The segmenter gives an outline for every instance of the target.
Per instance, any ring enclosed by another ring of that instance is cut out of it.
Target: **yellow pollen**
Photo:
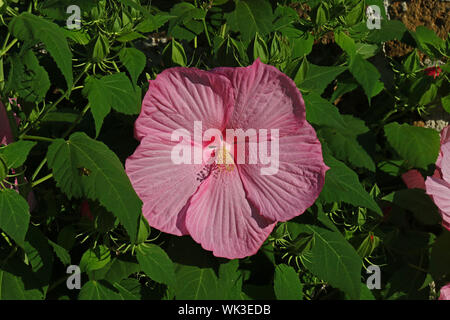
[[[233,158],[226,148],[225,144],[224,146],[223,144],[222,148],[218,149],[216,159],[217,166],[220,171],[225,171],[229,172],[233,171],[235,166],[234,163]]]

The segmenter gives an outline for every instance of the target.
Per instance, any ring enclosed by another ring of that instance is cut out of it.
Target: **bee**
[[[81,176],[89,176],[91,174],[91,170],[88,169],[83,167],[79,167],[81,168],[78,168],[79,174]]]

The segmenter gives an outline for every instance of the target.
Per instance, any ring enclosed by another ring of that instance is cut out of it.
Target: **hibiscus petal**
[[[149,88],[144,98],[140,115],[135,124],[135,136],[140,141],[144,136],[152,134],[168,137],[176,129],[186,129],[192,133],[194,126],[194,121],[202,121],[203,132],[210,128],[223,130],[233,109],[234,102],[233,89],[228,79],[220,75],[198,69],[177,67],[168,69],[159,74],[156,79],[150,81]]]
[[[203,182],[191,200],[187,210],[186,223],[187,229],[194,240],[201,244],[204,249],[212,251],[215,256],[231,259],[241,258],[255,254],[273,229],[276,223],[269,221],[258,214],[256,209],[250,205],[245,196],[244,190],[237,169],[230,171],[214,171],[210,177]]]
[[[450,283],[444,286],[440,289],[440,295],[439,300],[450,300]]]
[[[431,196],[434,202],[439,209],[443,219],[443,225],[447,228],[450,224],[450,183],[438,178],[428,177],[425,182],[426,188],[426,193]]]
[[[450,143],[447,143],[441,146],[442,158],[441,165],[440,165],[443,178],[445,181],[450,182]]]
[[[155,136],[148,136],[143,139],[133,155],[126,160],[126,171],[136,192],[143,202],[143,213],[150,225],[164,232],[179,235],[184,235],[188,233],[185,227],[184,215],[186,207],[184,208],[189,199],[196,191],[202,180],[199,175],[204,167],[200,164],[175,164],[171,159],[172,149],[179,143],[170,141],[163,140]],[[193,163],[193,148],[191,154],[191,163]],[[186,141],[186,146],[191,146]]]
[[[415,188],[425,190],[425,180],[422,175],[418,170],[414,169],[408,171],[401,176],[403,181],[409,189],[411,189]]]
[[[235,105],[233,113],[227,127],[235,129],[241,129],[245,130],[250,129],[280,129],[280,137],[294,132],[305,119],[305,105],[302,97],[294,82],[287,76],[274,67],[263,63],[258,58],[251,66],[232,68],[226,67],[213,69],[214,73],[222,74],[229,78],[235,90]]]
[[[279,140],[279,171],[271,175],[261,175],[261,169],[270,166],[262,164],[260,160],[255,164],[239,164],[238,166],[248,199],[258,208],[261,214],[271,220],[286,221],[301,214],[314,203],[323,188],[326,172],[329,168],[325,165],[323,161],[321,144],[317,138],[314,129],[305,121],[303,127],[299,129],[295,135],[282,137]],[[270,150],[270,143],[266,148]]]

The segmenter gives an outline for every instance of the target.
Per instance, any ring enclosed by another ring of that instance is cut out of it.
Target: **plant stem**
[[[210,38],[206,23],[206,19],[204,17],[202,20],[205,33],[209,46],[212,47],[211,39]]]
[[[79,123],[82,119],[86,113],[90,108],[90,104],[87,104],[83,110],[79,115],[77,118],[67,130],[64,134],[63,133],[62,139],[65,139]]]
[[[37,136],[23,135],[22,134],[21,139],[26,140],[34,140],[38,141],[53,142],[55,139],[45,137]]]
[[[35,171],[32,176],[32,181],[34,181],[37,176],[47,161],[47,160],[46,156],[41,162]]]
[[[38,185],[39,184],[44,182],[53,177],[53,173],[51,173],[46,176],[36,181],[32,182],[31,186],[32,188]]]

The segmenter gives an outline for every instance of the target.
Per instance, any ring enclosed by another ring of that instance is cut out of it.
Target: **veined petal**
[[[135,136],[139,140],[148,135],[158,135],[167,138],[175,129],[185,129],[192,133],[194,129],[194,121],[202,121],[202,133],[209,128],[223,130],[233,109],[234,102],[233,89],[228,79],[221,75],[193,68],[176,67],[168,69],[159,74],[155,80],[150,80],[149,88],[144,98],[140,115],[135,124]]]
[[[187,229],[194,240],[202,245],[205,250],[213,251],[214,256],[232,259],[241,258],[255,254],[273,229],[276,223],[268,220],[260,215],[257,211],[246,199],[244,190],[237,169],[229,170],[217,170],[206,180],[201,185],[190,201],[186,216],[186,223]]]
[[[443,219],[443,225],[450,230],[449,225],[450,227],[450,183],[447,182],[441,179],[432,177],[428,177],[425,182],[426,188],[426,193],[431,196],[434,202],[439,209]]]
[[[442,159],[441,164],[440,166],[443,178],[445,181],[450,182],[450,142],[448,142],[443,145],[441,145]]]
[[[263,63],[258,59],[251,66],[234,68],[227,67],[217,68],[212,70],[213,72],[225,75],[231,82],[235,91],[235,107],[227,128],[240,129],[244,130],[251,129],[280,129],[280,136],[291,134],[305,121],[305,105],[302,97],[294,82],[287,76],[274,67]]]
[[[202,180],[201,174],[207,175],[202,164],[175,164],[172,159],[172,150],[178,143],[189,149],[192,145],[188,141],[176,142],[163,140],[156,136],[148,136],[143,139],[133,155],[126,160],[126,172],[129,177],[134,189],[143,202],[143,213],[150,225],[164,232],[179,235],[184,235],[188,233],[185,227],[185,206],[188,202],[189,198],[195,193]],[[196,147],[192,147],[190,163],[194,163],[193,158],[193,152]]]
[[[323,188],[326,172],[329,168],[324,164],[321,145],[316,136],[314,129],[305,121],[303,127],[299,129],[295,135],[280,137],[278,155],[271,153],[271,157],[278,156],[279,161],[278,168],[274,167],[272,173],[262,175],[262,169],[273,165],[264,165],[260,158],[257,164],[238,164],[239,170],[248,199],[259,209],[260,214],[272,220],[286,221],[301,214],[314,203]],[[271,148],[269,143],[267,150]]]

